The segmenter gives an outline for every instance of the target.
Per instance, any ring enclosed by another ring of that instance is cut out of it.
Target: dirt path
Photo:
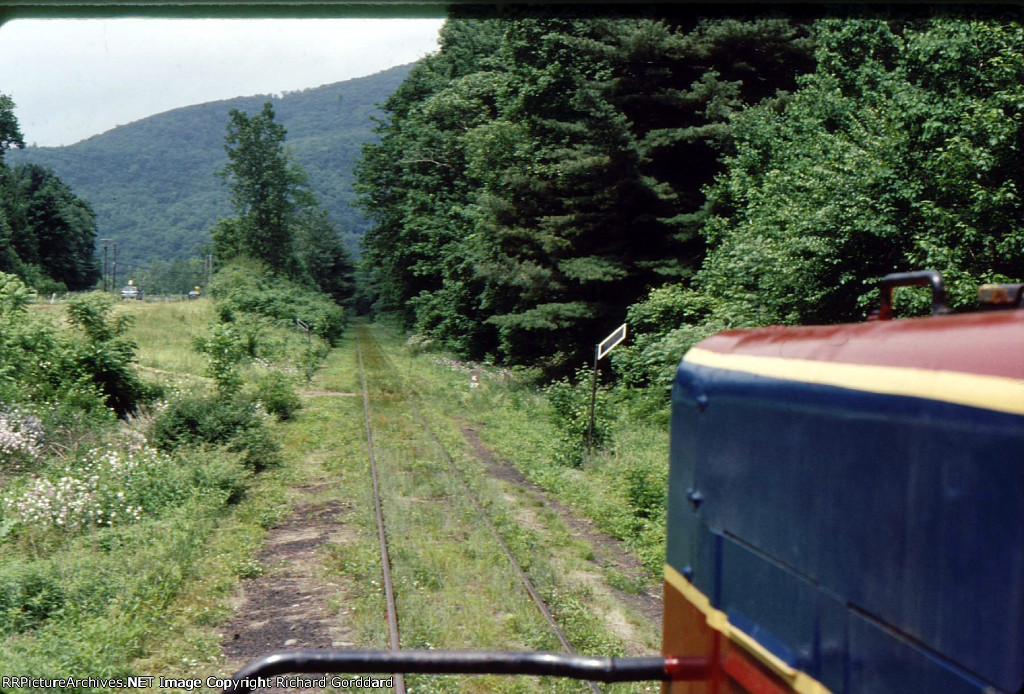
[[[338,501],[305,501],[297,504],[291,518],[271,531],[255,562],[263,571],[262,575],[242,581],[234,615],[222,628],[222,650],[232,673],[251,660],[275,651],[302,648],[349,648],[355,646],[353,630],[345,624],[343,611],[331,605],[343,605],[344,587],[339,581],[327,578],[322,565],[324,552],[331,544],[343,544],[351,538],[341,518],[345,510]],[[323,485],[298,489],[301,494],[312,497],[323,490]]]

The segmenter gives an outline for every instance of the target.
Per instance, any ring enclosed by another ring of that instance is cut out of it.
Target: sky
[[[53,146],[67,145],[145,117],[183,106],[234,97],[294,91],[355,78],[414,61],[437,50],[437,35],[443,19],[140,19],[14,20],[0,26],[0,94],[11,96],[26,145]]]

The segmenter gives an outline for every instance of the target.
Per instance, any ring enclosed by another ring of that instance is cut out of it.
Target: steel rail
[[[410,391],[408,398],[413,413],[438,448],[446,462],[453,477],[458,481],[517,575],[527,594],[544,618],[566,653],[576,657],[576,651],[557,622],[549,608],[487,514],[477,495],[468,484],[455,464],[453,459],[417,406]],[[397,375],[398,370],[387,354],[377,345],[377,350],[391,366]],[[601,694],[600,688],[592,681],[587,681],[592,694]]]
[[[610,658],[539,652],[410,650],[406,651],[376,651],[301,649],[270,654],[250,663],[240,670],[224,688],[224,693],[246,694],[258,688],[278,686],[272,678],[288,674],[305,673],[329,674],[334,673],[360,674],[385,672],[431,674],[492,674],[550,676],[605,682],[698,680],[707,678],[710,666],[706,658],[683,658],[659,656],[636,658]]]
[[[359,325],[356,334],[356,346],[364,408],[364,417],[376,517],[386,603],[391,651],[400,651],[400,646],[396,605],[391,574],[388,548],[372,436],[369,400],[361,349],[360,335],[364,328]],[[406,690],[403,674],[395,672],[394,688],[395,694],[405,694]]]

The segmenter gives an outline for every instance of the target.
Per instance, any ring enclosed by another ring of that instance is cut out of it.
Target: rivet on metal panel
[[[681,573],[685,579],[692,582],[695,571],[691,565],[685,565],[682,570]]]
[[[703,494],[697,490],[691,488],[687,490],[687,498],[692,505],[695,511],[697,510],[704,500]]]

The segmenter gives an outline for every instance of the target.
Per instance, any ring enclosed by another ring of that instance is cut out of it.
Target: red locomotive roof
[[[787,327],[777,326],[759,329],[730,331],[718,334],[700,343],[699,348],[715,353],[864,365],[949,371],[1024,380],[1024,309],[828,326]]]

